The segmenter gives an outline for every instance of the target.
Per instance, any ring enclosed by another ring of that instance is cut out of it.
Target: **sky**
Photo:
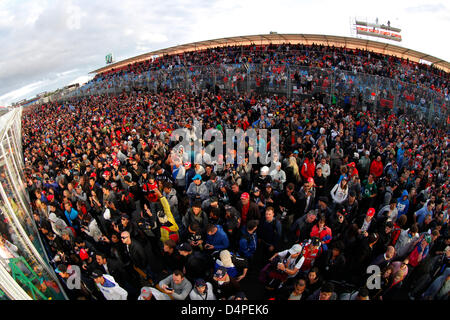
[[[450,61],[450,43],[447,38],[450,27],[450,2],[426,0],[381,0],[368,2],[349,0],[285,0],[270,1],[262,0],[169,0],[165,1],[143,0],[78,0],[0,0],[0,106],[6,106],[45,91],[50,91],[75,83],[84,83],[92,77],[89,72],[104,66],[106,54],[113,53],[115,62],[151,51],[191,42],[242,35],[266,34],[272,31],[280,33],[297,33],[351,36],[351,18],[358,17],[374,20],[377,16],[380,22],[391,21],[391,25],[402,29],[402,43],[392,43]]]

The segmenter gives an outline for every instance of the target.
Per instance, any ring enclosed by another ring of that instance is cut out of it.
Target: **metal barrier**
[[[21,118],[22,108],[16,108],[1,117],[0,139],[0,223],[2,231],[0,245],[1,249],[0,260],[0,288],[11,299],[54,299],[58,300],[67,298],[63,291],[48,259],[47,253],[33,218],[29,196],[23,178],[24,160],[22,150]]]
[[[430,124],[447,125],[449,97],[443,94],[426,87],[419,83],[410,83],[395,79],[362,73],[355,68],[351,71],[329,68],[309,67],[297,64],[252,63],[240,62],[242,63],[187,67],[177,66],[169,68],[152,69],[139,74],[128,72],[111,75],[104,79],[96,79],[66,95],[53,97],[51,101],[65,101],[71,98],[78,98],[94,94],[117,94],[123,91],[129,92],[132,88],[145,89],[155,93],[161,90],[179,90],[191,92],[199,92],[203,90],[214,91],[219,90],[238,93],[275,94],[296,97],[321,95],[324,102],[345,105],[361,106],[368,110],[389,111],[417,114],[420,119],[428,121]],[[309,55],[312,60],[315,55]]]

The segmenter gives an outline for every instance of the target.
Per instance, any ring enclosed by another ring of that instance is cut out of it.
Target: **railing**
[[[425,120],[431,125],[447,126],[449,97],[419,84],[413,84],[394,79],[374,75],[328,68],[307,67],[299,65],[281,64],[263,64],[241,63],[239,64],[224,64],[217,66],[203,66],[181,67],[147,71],[140,74],[128,73],[111,77],[104,80],[97,79],[64,96],[53,96],[52,101],[66,101],[71,98],[82,97],[94,94],[101,94],[114,95],[124,91],[129,91],[133,88],[148,90],[155,93],[161,90],[180,90],[194,92],[205,90],[215,91],[220,90],[239,93],[277,94],[287,96],[291,98],[302,97],[320,96],[324,102],[353,105],[371,110],[386,111],[391,110],[396,113],[400,111],[410,114],[416,114],[421,120]]]
[[[50,265],[46,250],[42,242],[32,214],[29,196],[23,178],[24,160],[22,150],[21,118],[22,108],[15,108],[2,117],[0,132],[0,224],[2,232],[1,236],[5,242],[0,242],[3,249],[0,256],[0,283],[5,284],[1,289],[12,299],[27,299],[23,294],[27,294],[34,299],[65,299],[66,297],[53,270]],[[18,280],[14,283],[8,276],[8,272],[12,278]]]

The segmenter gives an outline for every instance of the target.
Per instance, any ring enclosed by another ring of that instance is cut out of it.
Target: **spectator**
[[[334,286],[331,282],[327,282],[323,284],[323,285],[320,289],[315,291],[312,295],[309,296],[307,300],[337,300],[337,295],[334,291]]]
[[[155,288],[151,287],[142,287],[140,295],[138,298],[138,300],[149,300],[147,301],[156,300],[171,300],[171,298],[167,295],[161,292]]]
[[[282,238],[282,227],[280,221],[274,217],[274,207],[267,207],[264,218],[260,224],[257,231],[259,248],[261,248],[263,261],[265,261],[277,250],[280,245],[280,241]]]
[[[197,279],[195,282],[194,286],[189,295],[190,300],[216,300],[216,298],[213,291],[213,287],[212,284],[202,279]]]
[[[178,270],[174,270],[173,274],[161,280],[157,286],[157,289],[166,294],[173,300],[185,300],[190,293],[192,289],[192,284],[187,280],[182,272]]]
[[[226,300],[241,291],[241,288],[238,282],[233,278],[229,276],[225,267],[219,267],[215,273],[213,279],[213,286],[215,294],[218,300]]]
[[[223,230],[222,226],[220,225],[209,224],[206,230],[207,231],[207,235],[205,244],[204,248],[207,250],[216,251],[220,251],[228,248],[229,244],[228,236],[227,235]]]
[[[186,192],[190,200],[191,205],[192,204],[196,201],[202,201],[206,200],[209,195],[209,193],[206,184],[203,182],[200,174],[196,174],[192,179],[193,181],[189,186],[187,192]]]
[[[106,300],[127,300],[128,292],[119,286],[115,280],[112,276],[107,274],[103,274],[101,270],[94,270],[91,274],[92,279],[94,280],[98,288],[104,296]]]
[[[256,231],[258,227],[258,220],[250,220],[247,225],[242,227],[242,236],[239,242],[239,253],[247,259],[251,259],[256,251],[257,245],[257,235]]]
[[[339,184],[336,184],[330,193],[333,200],[334,204],[341,204],[347,199],[348,193],[348,178],[344,177]]]

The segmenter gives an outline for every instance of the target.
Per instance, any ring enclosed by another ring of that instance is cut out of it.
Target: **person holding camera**
[[[160,281],[156,288],[162,292],[166,294],[173,300],[185,300],[191,291],[192,289],[192,285],[190,281],[186,278],[183,272],[179,270],[175,270],[172,274],[165,278]]]
[[[271,289],[276,289],[284,285],[288,280],[293,278],[297,275],[301,268],[303,264],[305,259],[303,255],[303,247],[299,244],[294,244],[290,249],[275,253],[269,260],[271,264],[271,269],[268,274],[269,279],[266,288]]]

